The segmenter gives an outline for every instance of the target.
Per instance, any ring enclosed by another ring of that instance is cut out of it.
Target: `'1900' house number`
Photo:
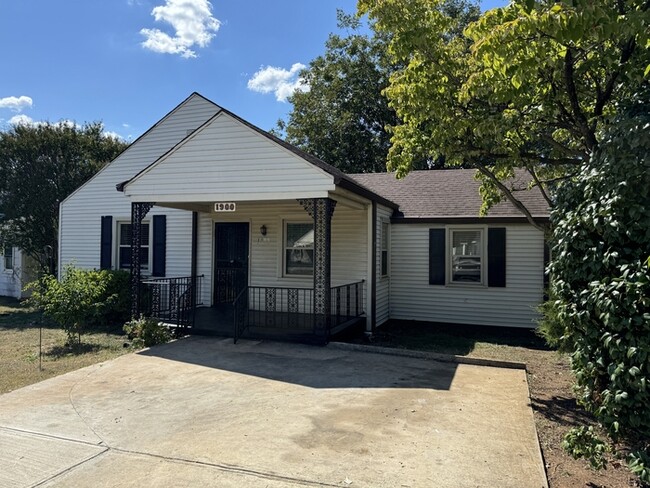
[[[217,212],[234,212],[236,209],[236,204],[232,202],[218,202],[214,204],[214,211]]]

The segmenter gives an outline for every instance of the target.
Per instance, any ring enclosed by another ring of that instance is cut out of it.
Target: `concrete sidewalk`
[[[547,487],[523,371],[279,343],[242,342],[234,346],[230,340],[193,337],[93,366],[0,396],[0,487],[58,486],[97,487],[186,486],[202,487],[313,486],[388,487]]]

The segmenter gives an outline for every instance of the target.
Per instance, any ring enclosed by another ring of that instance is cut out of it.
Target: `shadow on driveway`
[[[449,390],[458,366],[457,364],[428,361],[414,361],[408,358],[392,357],[366,353],[351,354],[317,346],[256,341],[241,341],[235,345],[231,339],[216,340],[212,338],[193,337],[153,348],[137,353],[144,356],[152,356],[227,371],[314,388],[396,388]]]

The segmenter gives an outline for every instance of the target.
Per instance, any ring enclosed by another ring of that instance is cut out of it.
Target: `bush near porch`
[[[88,326],[122,324],[129,318],[130,308],[129,273],[121,270],[83,270],[67,265],[60,280],[49,274],[28,286],[32,291],[31,304],[43,311],[44,315],[60,325],[68,335],[68,344],[81,344],[81,335]]]

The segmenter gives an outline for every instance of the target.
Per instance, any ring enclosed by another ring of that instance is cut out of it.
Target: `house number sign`
[[[214,204],[214,211],[217,212],[234,212],[236,208],[236,205],[232,202],[218,202]]]
[[[214,211],[217,212],[234,212],[236,209],[236,204],[233,202],[218,202],[214,204]]]

